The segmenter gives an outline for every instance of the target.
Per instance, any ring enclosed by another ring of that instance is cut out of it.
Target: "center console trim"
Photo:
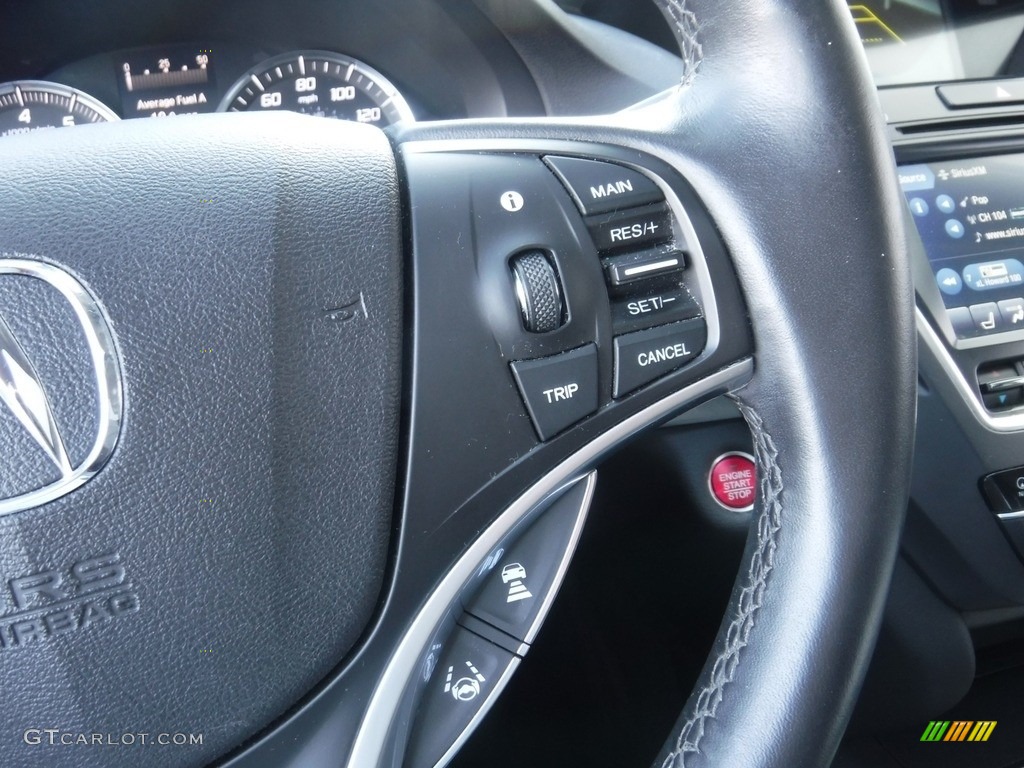
[[[1005,433],[1024,431],[1024,413],[1010,413],[1003,415],[994,415],[985,409],[978,396],[953,359],[948,349],[920,307],[916,307],[916,316],[919,336],[935,357],[972,413],[985,427],[994,432]]]

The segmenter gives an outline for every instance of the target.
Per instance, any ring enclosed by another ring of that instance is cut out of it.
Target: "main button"
[[[659,187],[650,179],[637,171],[609,162],[567,157],[547,156],[543,159],[554,171],[569,191],[583,214],[587,216],[600,214],[660,201],[664,199]]]
[[[707,335],[706,325],[702,317],[620,336],[614,338],[615,364],[614,397],[618,398],[643,385],[678,368],[695,357],[703,350]]]
[[[587,492],[586,483],[577,483],[576,487],[567,493],[542,515],[510,549],[489,560],[491,566],[478,593],[467,606],[468,613],[527,644],[533,641],[538,622],[550,594],[558,587],[565,568],[574,548],[581,516],[581,507]]]
[[[515,655],[458,626],[441,648],[433,647],[424,663],[424,676],[427,681],[404,765],[408,768],[432,768],[440,762],[447,762],[461,742],[460,738],[504,684],[520,661]]]
[[[598,407],[598,361],[596,344],[589,344],[572,351],[541,359],[512,362],[511,368],[535,428],[541,440],[547,440],[579,420],[595,412]]]

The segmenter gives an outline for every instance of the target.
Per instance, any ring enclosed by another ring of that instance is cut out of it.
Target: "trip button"
[[[587,220],[587,225],[597,249],[603,252],[627,248],[638,249],[650,246],[670,240],[673,236],[672,223],[668,208],[662,205],[636,210],[632,210],[593,217]]]
[[[545,160],[569,191],[583,214],[587,216],[633,207],[663,200],[663,195],[655,183],[640,172],[609,162],[568,157],[546,156]]]
[[[534,426],[541,440],[547,440],[574,423],[596,411],[598,407],[598,362],[596,345],[590,344],[572,351],[546,358],[513,362],[511,368]]]
[[[532,643],[545,610],[558,587],[575,547],[589,504],[592,484],[582,480],[559,498],[509,549],[495,553],[486,561],[489,569],[479,590],[467,606],[467,611],[473,616],[525,643]]]
[[[519,663],[518,657],[457,625],[454,631],[443,645],[430,650],[423,666],[423,678],[427,680],[422,700],[417,709],[418,714],[404,765],[408,768],[432,768],[440,762],[446,762],[462,742],[464,734],[476,718],[482,715]]]
[[[614,397],[618,398],[639,387],[678,368],[695,357],[703,350],[707,335],[706,325],[702,317],[619,336],[614,339],[615,359]]]

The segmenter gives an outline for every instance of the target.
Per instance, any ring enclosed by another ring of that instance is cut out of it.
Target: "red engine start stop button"
[[[756,488],[756,471],[753,457],[745,453],[731,452],[721,456],[713,462],[708,479],[711,494],[721,506],[734,511],[748,511],[753,508]]]

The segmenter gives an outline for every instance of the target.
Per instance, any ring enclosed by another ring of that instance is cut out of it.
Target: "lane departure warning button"
[[[601,214],[663,200],[663,196],[659,188],[651,179],[639,172],[613,163],[578,158],[547,156],[544,160],[555,172],[572,195],[583,214],[587,216]]]
[[[713,462],[709,475],[709,488],[713,497],[719,504],[727,509],[737,511],[749,511],[753,507],[756,489],[756,472],[753,457],[745,453],[731,452],[721,456]]]
[[[541,440],[547,440],[574,423],[596,411],[598,407],[598,365],[596,344],[590,344],[572,351],[546,358],[513,362],[511,368],[537,432]]]
[[[434,768],[437,764],[445,765],[450,759],[460,738],[497,695],[520,661],[516,656],[461,627],[456,627],[446,641],[432,645],[425,653],[420,674],[426,685],[416,711],[416,725],[403,764],[406,768]]]

